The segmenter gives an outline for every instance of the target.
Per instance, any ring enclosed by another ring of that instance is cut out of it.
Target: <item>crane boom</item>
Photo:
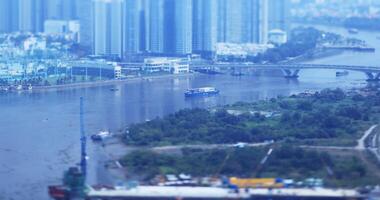
[[[87,160],[86,145],[86,137],[84,129],[84,110],[83,97],[81,97],[80,100],[80,123],[81,145],[81,164],[80,162],[81,171],[84,177],[86,177],[87,173],[87,163],[86,158]]]

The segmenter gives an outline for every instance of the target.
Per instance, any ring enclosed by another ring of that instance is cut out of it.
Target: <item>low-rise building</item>
[[[274,29],[269,32],[268,37],[269,42],[274,44],[279,45],[283,44],[287,42],[287,34],[286,32],[279,29]]]
[[[234,59],[244,59],[248,57],[249,56],[255,56],[259,54],[259,53],[263,53],[269,49],[275,47],[271,44],[263,44],[247,43],[243,44],[231,43],[218,43],[216,46],[216,52],[215,50],[214,60],[216,61]]]
[[[146,58],[144,61],[143,71],[150,73],[164,72],[176,74],[187,73],[189,72],[190,63],[188,58],[179,58],[159,57],[155,57],[151,58]]]

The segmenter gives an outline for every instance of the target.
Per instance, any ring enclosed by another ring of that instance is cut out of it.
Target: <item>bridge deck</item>
[[[242,68],[263,69],[291,69],[297,70],[306,69],[328,69],[345,70],[349,70],[367,72],[380,72],[380,66],[366,66],[344,65],[335,65],[313,64],[215,64],[209,65],[211,64],[208,64],[204,65],[191,65],[191,68],[195,69],[200,68],[217,68],[221,69],[232,68]]]

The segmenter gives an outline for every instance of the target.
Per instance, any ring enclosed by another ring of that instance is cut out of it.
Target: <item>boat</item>
[[[245,74],[241,72],[233,72],[232,71],[231,76],[244,76]]]
[[[217,95],[221,92],[220,91],[213,87],[204,87],[200,88],[188,89],[185,93],[185,97],[191,97],[204,96],[208,96]]]
[[[116,88],[112,88],[109,90],[115,92],[120,90]]]
[[[349,31],[348,32],[351,34],[358,34],[359,33],[358,29],[352,28],[347,30]]]
[[[342,71],[340,72],[336,72],[336,77],[345,76],[346,76],[350,73],[347,71]]]
[[[91,136],[91,139],[94,141],[101,141],[107,138],[112,137],[112,134],[108,131],[100,131],[100,132]]]

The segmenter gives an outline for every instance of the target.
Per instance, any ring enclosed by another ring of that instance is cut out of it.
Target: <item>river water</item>
[[[79,130],[79,99],[82,95],[85,100],[85,129],[88,135],[106,129],[113,131],[118,131],[129,124],[143,121],[175,112],[180,109],[200,107],[205,108],[217,105],[229,104],[240,101],[253,101],[310,90],[319,90],[325,88],[341,88],[362,87],[366,86],[365,75],[359,72],[350,72],[350,76],[335,78],[335,70],[302,70],[298,81],[285,79],[276,73],[267,72],[257,76],[232,77],[228,75],[212,76],[203,75],[162,79],[155,79],[151,81],[133,81],[112,86],[104,86],[29,93],[0,94],[0,200],[5,199],[48,199],[46,186],[50,184],[59,184],[63,171],[69,167],[78,163],[80,155]],[[315,60],[307,63],[363,65],[377,65],[379,53],[357,53],[347,52],[336,56]],[[201,99],[185,99],[183,93],[189,87],[214,86],[221,90],[220,96]],[[89,182],[94,183],[103,181],[98,177],[103,177],[98,170],[101,166],[98,162],[99,148],[89,141]],[[376,38],[380,33],[367,32],[361,31],[356,37],[365,40],[380,50],[380,42]],[[346,35],[346,30],[340,28],[318,27]],[[115,87],[120,89],[114,93],[109,90]]]

